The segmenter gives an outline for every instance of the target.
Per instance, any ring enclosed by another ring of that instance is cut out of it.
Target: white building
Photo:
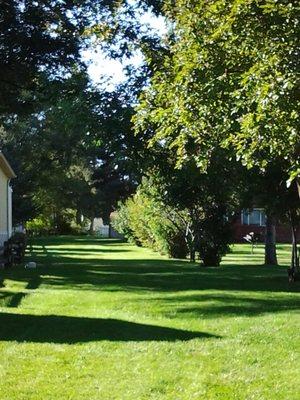
[[[2,152],[0,150],[0,246],[11,236],[12,232],[12,190],[10,184],[11,179],[17,177]]]

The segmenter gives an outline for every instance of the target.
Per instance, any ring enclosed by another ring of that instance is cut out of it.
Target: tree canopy
[[[0,13],[0,91],[0,146],[8,155],[19,176],[14,182],[15,222],[21,222],[42,214],[41,222],[51,218],[62,224],[69,214],[79,222],[82,215],[90,220],[100,215],[106,223],[119,201],[131,195],[145,176],[143,183],[129,205],[145,212],[145,224],[151,214],[156,222],[154,232],[172,232],[172,238],[182,243],[184,225],[198,243],[203,259],[205,251],[219,255],[214,261],[217,265],[227,248],[227,241],[218,239],[226,236],[227,223],[234,210],[242,205],[250,192],[242,187],[254,185],[257,197],[272,217],[284,218],[289,214],[295,228],[299,213],[295,189],[300,177],[300,145],[298,127],[299,87],[299,7],[297,2],[269,0],[165,0],[76,1],[62,0],[22,1],[4,0]],[[88,75],[81,51],[96,48],[111,57],[126,60],[139,51],[144,61],[141,67],[128,66],[126,70],[127,81],[113,90],[94,84]],[[164,38],[141,20],[146,11],[163,18],[169,29]],[[167,219],[176,212],[185,216],[176,229],[176,219],[163,230],[159,215]],[[161,247],[172,249],[171,241]],[[143,201],[153,208],[150,214]],[[253,170],[248,176],[247,168]]]
[[[165,13],[173,22],[173,32],[169,41],[169,51],[165,56],[163,63],[154,74],[150,85],[143,94],[136,119],[137,130],[142,131],[152,126],[154,134],[150,143],[163,141],[170,151],[176,151],[178,165],[191,158],[195,159],[200,168],[206,169],[213,149],[217,146],[231,148],[236,155],[248,167],[258,166],[263,169],[276,158],[284,161],[291,180],[299,176],[300,158],[298,123],[299,94],[297,88],[299,84],[299,59],[298,55],[299,21],[299,7],[297,2],[268,0],[204,1],[179,1],[167,2],[165,6]]]

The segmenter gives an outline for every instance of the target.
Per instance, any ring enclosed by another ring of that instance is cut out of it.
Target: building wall
[[[242,225],[240,215],[235,221],[233,225],[234,240],[235,242],[246,243],[244,237],[251,232],[253,232],[261,237],[261,241],[263,242],[265,238],[265,227],[256,225]],[[290,243],[292,239],[291,232],[291,227],[281,224],[276,224],[276,241],[279,243]],[[300,241],[300,230],[298,233],[298,238]]]
[[[9,210],[11,215],[11,206],[11,204],[9,208],[8,201],[8,186],[7,184],[8,180],[7,176],[3,173],[2,169],[0,167],[0,245],[2,246],[4,241],[8,239],[9,236],[8,215]],[[11,222],[11,216],[9,218]]]
[[[94,221],[94,231],[101,236],[105,238],[109,238],[124,239],[124,236],[119,233],[110,225],[104,225],[103,222],[102,218],[96,218]]]
[[[12,234],[13,229],[12,222],[12,190],[11,186],[8,186],[8,232],[9,238]]]

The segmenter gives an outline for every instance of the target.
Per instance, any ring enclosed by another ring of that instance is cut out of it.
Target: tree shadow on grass
[[[11,301],[12,299],[15,295],[15,293],[10,292],[1,290],[0,295],[0,307],[7,307],[7,306]]]
[[[38,288],[42,281],[42,280],[39,274],[35,274],[29,279],[27,284],[25,288],[23,288],[27,290],[25,292],[21,291],[16,293],[14,292],[9,292],[1,290],[0,293],[0,306],[7,307],[18,307],[26,296],[30,295],[32,289],[33,290],[34,290]]]
[[[193,295],[189,295],[173,296],[169,298],[163,297],[153,299],[163,303],[162,308],[167,316],[173,316],[176,310],[177,317],[181,314],[185,317],[198,318],[206,318],[248,316],[256,316],[270,313],[291,312],[300,310],[300,298],[291,297],[285,298],[278,296],[273,296],[269,298],[256,298],[245,296],[218,294],[197,294]]]
[[[84,258],[79,255],[74,259],[61,254],[50,252],[35,255],[29,257],[37,262],[38,267],[36,271],[20,270],[13,270],[5,272],[5,277],[21,281],[27,281],[36,274],[42,275],[44,285],[51,285],[57,288],[83,290],[98,290],[146,291],[171,292],[193,290],[213,290],[282,292],[297,292],[300,288],[300,282],[296,282],[292,285],[288,284],[286,269],[281,267],[267,267],[259,265],[245,265],[227,264],[218,268],[202,268],[197,265],[178,260],[115,259]]]
[[[89,244],[96,245],[97,243],[102,246],[104,245],[115,246],[115,245],[119,246],[123,244],[127,245],[129,244],[125,241],[121,239],[107,239],[92,237],[86,236],[88,237],[75,237],[73,241],[82,244]]]
[[[261,265],[244,265],[237,265],[239,260],[246,261],[243,256],[235,262],[234,258],[227,259],[227,263],[219,268],[202,268],[185,260],[163,259],[134,259],[122,258],[122,241],[110,239],[106,240],[87,237],[52,237],[37,240],[35,246],[39,246],[40,250],[32,248],[32,252],[28,253],[28,258],[37,262],[38,267],[37,271],[13,271],[5,272],[6,277],[11,275],[12,279],[27,281],[37,273],[42,274],[44,285],[51,285],[58,289],[99,290],[113,291],[117,290],[128,291],[147,291],[170,292],[194,290],[210,290],[243,291],[298,292],[300,287],[300,281],[292,285],[288,284],[286,269],[281,267],[265,267]],[[93,249],[84,248],[84,243],[90,243],[94,246],[99,244],[99,249],[106,245],[105,252],[121,251],[120,255],[116,254],[114,259],[98,258]],[[60,246],[68,246],[71,251],[77,253],[74,243],[78,244],[78,254],[64,254],[69,249]],[[120,247],[110,249],[113,244]],[[50,251],[47,246],[51,246]],[[139,256],[143,258],[143,253]]]
[[[76,243],[78,244],[87,245],[92,244],[93,246],[98,245],[103,246],[107,245],[112,246],[116,245],[119,246],[123,244],[128,245],[128,243],[121,239],[105,239],[95,236],[69,236],[71,235],[63,236],[52,236],[33,238],[29,239],[32,244],[38,243],[38,245],[68,245],[68,244],[73,245]]]
[[[86,285],[92,285],[101,288],[118,287],[122,290],[144,290],[159,291],[204,290],[211,289],[220,290],[292,292],[298,292],[300,287],[299,281],[289,286],[285,268],[279,267],[271,267],[228,264],[219,268],[202,268],[197,265],[183,261],[173,260],[141,260],[129,259],[123,260],[115,259],[109,260],[89,259],[83,260],[60,257],[52,260],[52,268],[47,279],[49,284],[67,285],[74,286],[84,290]]]
[[[54,249],[50,248],[47,252],[51,254],[57,254],[55,255],[63,254],[61,255],[68,254],[77,255],[79,256],[83,254],[88,254],[97,255],[103,253],[127,253],[133,251],[133,250],[126,249],[122,249],[122,248],[118,249],[112,248],[114,249],[109,249],[101,247],[99,249],[95,248],[86,248],[88,249],[83,248],[79,249],[79,248],[70,247],[70,248],[63,247],[58,249]]]
[[[189,331],[132,322],[114,319],[108,319],[47,315],[40,316],[35,315],[0,313],[0,340],[7,341],[29,342],[52,343],[63,343],[67,344],[106,340],[109,341],[166,341],[170,342],[179,341],[186,341],[194,339],[219,338],[221,337],[209,333]]]

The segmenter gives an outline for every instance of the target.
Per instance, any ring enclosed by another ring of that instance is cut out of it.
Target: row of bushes
[[[177,258],[186,258],[188,251],[188,247],[185,238],[185,228],[182,220],[171,208],[166,206],[154,197],[145,192],[142,186],[133,197],[129,198],[126,202],[119,205],[118,213],[112,223],[114,228],[120,233],[124,235],[129,241],[139,246],[143,246],[151,248],[163,254],[167,254],[172,257]]]
[[[230,224],[227,218],[224,217],[224,211],[220,207],[209,204],[205,209],[199,208],[198,213],[191,213],[188,209],[181,210],[166,204],[155,187],[150,185],[145,179],[143,184],[139,187],[135,195],[123,203],[119,204],[118,212],[113,222],[114,228],[123,235],[131,242],[137,245],[148,247],[174,258],[186,258],[189,254],[192,261],[195,261],[197,256],[205,266],[219,265],[222,257],[225,253],[229,251],[230,236]]]
[[[26,222],[25,228],[28,234],[34,236],[42,236],[58,234],[70,235],[74,234],[75,235],[82,234],[87,231],[88,221],[84,220],[81,224],[76,222],[76,216],[74,210],[66,210],[58,215],[41,215]]]

